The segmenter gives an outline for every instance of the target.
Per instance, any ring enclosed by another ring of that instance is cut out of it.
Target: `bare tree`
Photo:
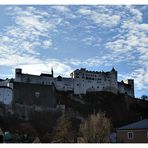
[[[98,112],[100,113],[90,115],[87,119],[82,122],[80,126],[80,133],[82,134],[84,142],[89,143],[98,143],[109,142],[108,139],[110,132],[111,127],[111,123],[110,119],[109,119],[105,117],[105,113],[104,113]]]
[[[73,141],[74,139],[71,122],[67,119],[66,119],[64,115],[63,115],[57,120],[57,124],[53,132],[53,142],[60,143],[66,143],[75,142]]]

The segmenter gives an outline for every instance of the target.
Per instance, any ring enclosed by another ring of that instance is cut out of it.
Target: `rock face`
[[[56,104],[56,97],[55,88],[53,85],[35,84],[18,82],[14,82],[13,85],[13,102],[12,104],[14,112],[18,117],[25,120],[29,120],[29,116],[30,112],[34,111],[38,111],[40,112],[45,110],[49,110],[50,109],[55,108]]]

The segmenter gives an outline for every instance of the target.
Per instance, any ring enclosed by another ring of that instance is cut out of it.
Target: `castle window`
[[[82,78],[84,78],[84,74],[83,73]]]
[[[30,82],[30,78],[26,78],[28,79],[25,81],[29,83]]]
[[[79,86],[79,84],[76,85]]]
[[[99,88],[99,86],[96,87]]]
[[[35,92],[35,97],[38,98],[39,98],[40,94],[40,92]]]

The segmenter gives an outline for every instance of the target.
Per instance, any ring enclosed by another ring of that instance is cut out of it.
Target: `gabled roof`
[[[121,127],[116,130],[121,130],[134,129],[148,129],[148,119],[145,119],[143,120],[129,124]]]

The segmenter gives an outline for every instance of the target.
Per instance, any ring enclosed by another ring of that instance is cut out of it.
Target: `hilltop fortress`
[[[134,81],[133,79],[129,79],[125,81],[118,82],[117,79],[117,72],[113,67],[112,70],[107,72],[93,71],[89,71],[84,68],[78,69],[77,69],[70,74],[71,77],[70,78],[60,77],[62,76],[54,77],[53,70],[52,68],[51,70],[51,74],[47,74],[41,73],[41,75],[34,75],[26,74],[22,73],[22,69],[18,68],[15,71],[15,77],[14,81],[17,82],[29,83],[33,84],[50,85],[54,85],[57,91],[70,91],[74,93],[75,95],[80,94],[85,94],[88,92],[107,91],[115,93],[123,93],[128,95],[132,97],[134,97]]]
[[[18,68],[15,71],[15,79],[8,79],[4,80],[0,79],[0,103],[7,105],[7,112],[11,112],[14,113],[20,117],[27,120],[29,117],[29,113],[33,111],[55,110],[59,109],[57,100],[58,102],[60,96],[58,96],[59,92],[67,92],[71,94],[70,96],[75,98],[78,94],[78,99],[81,99],[83,94],[84,95],[88,93],[90,94],[93,92],[106,91],[118,94],[118,93],[125,94],[130,97],[134,98],[134,80],[130,79],[125,81],[117,82],[117,72],[113,67],[111,71],[105,72],[93,71],[89,71],[83,68],[77,69],[71,73],[69,78],[65,77],[57,76],[59,77],[54,77],[53,69],[51,69],[51,74],[41,73],[40,75],[36,75],[26,74],[22,72],[22,69]],[[12,110],[11,108],[12,105]],[[0,114],[1,116],[1,111]]]

